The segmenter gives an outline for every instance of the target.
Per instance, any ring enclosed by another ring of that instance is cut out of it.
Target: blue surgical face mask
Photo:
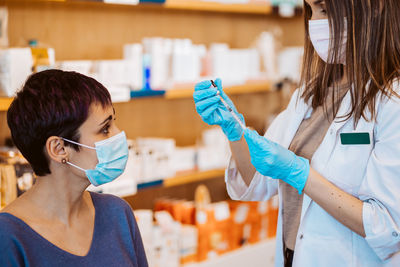
[[[95,143],[95,147],[88,146],[74,141],[63,138],[62,139],[68,142],[84,147],[95,150],[98,158],[98,163],[94,169],[90,169],[86,170],[72,163],[68,162],[66,163],[72,166],[85,172],[85,173],[89,180],[94,186],[98,186],[112,181],[119,177],[124,171],[128,158],[129,153],[128,148],[126,136],[124,132],[122,132],[109,138]]]

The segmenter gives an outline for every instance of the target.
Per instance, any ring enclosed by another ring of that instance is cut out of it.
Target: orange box
[[[276,235],[278,218],[279,208],[279,204],[278,197],[275,197],[268,201],[268,229],[267,234],[268,238],[274,238]]]
[[[211,236],[215,226],[215,222],[214,217],[213,210],[208,207],[202,207],[196,209],[196,217],[195,224],[198,229],[198,246],[197,261],[201,261],[206,260],[211,249]]]
[[[180,204],[182,209],[183,214],[181,223],[183,224],[187,224],[194,225],[195,223],[196,210],[195,205],[193,202],[184,202]]]
[[[222,254],[227,252],[231,250],[230,244],[229,239],[230,241],[230,235],[229,237],[230,231],[229,231],[231,223],[231,222],[230,218],[222,221],[216,221],[215,227],[213,232],[211,236],[211,249],[218,253],[218,254]]]
[[[219,202],[212,204],[212,208],[214,213],[215,226],[214,231],[211,238],[212,244],[212,250],[218,254],[222,254],[230,250],[229,233],[230,226],[232,225],[231,214],[228,202]]]
[[[237,224],[233,223],[230,229],[230,234],[229,239],[230,249],[233,250],[240,248],[243,244],[243,224]]]
[[[268,216],[268,224],[267,237],[269,238],[273,238],[276,236],[278,217],[278,210],[270,210]]]
[[[175,221],[180,222],[182,222],[183,221],[184,213],[183,205],[184,201],[182,200],[173,200],[170,202],[170,206],[171,214]]]
[[[245,244],[247,244],[250,236],[251,225],[246,224],[250,211],[250,204],[247,202],[230,201],[229,203],[231,211],[231,218],[232,224],[230,227],[230,239],[231,249],[236,249],[240,247]]]
[[[197,261],[197,254],[193,254],[195,255],[191,255],[184,257],[183,256],[180,260],[180,263],[183,265],[189,263]]]
[[[228,203],[224,202],[220,202],[201,207],[196,210],[196,225],[198,228],[199,237],[198,254],[198,261],[207,260],[209,253],[222,254],[231,250],[230,233],[230,227],[232,223]]]
[[[276,213],[271,212],[272,205],[272,201],[264,202],[246,202],[230,201],[229,203],[233,219],[231,235],[231,245],[236,248],[247,243],[256,243],[271,236],[272,230],[275,235],[276,225],[273,224],[276,217]],[[248,207],[247,216],[244,207]],[[272,221],[272,226],[270,222],[270,217]]]
[[[154,211],[167,211],[172,215],[171,201],[173,200],[166,198],[156,199],[154,206]]]

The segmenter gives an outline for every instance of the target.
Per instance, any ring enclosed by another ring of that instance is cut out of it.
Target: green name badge
[[[367,145],[371,144],[369,132],[359,132],[357,133],[342,133],[340,134],[341,140],[341,144],[344,145]]]

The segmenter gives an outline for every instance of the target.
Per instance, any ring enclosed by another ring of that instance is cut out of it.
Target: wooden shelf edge
[[[253,93],[268,92],[272,90],[270,82],[263,82],[261,83],[250,83],[243,85],[234,86],[228,87],[224,89],[227,94],[230,95],[246,94]],[[191,98],[193,94],[194,86],[188,86],[184,88],[180,89],[172,89],[165,92],[164,99],[176,99]],[[7,111],[13,99],[14,98],[0,97],[0,111]],[[130,101],[140,99],[142,98],[132,98]],[[145,98],[147,97],[142,97]]]
[[[228,95],[235,94],[246,94],[251,93],[268,92],[272,90],[272,87],[270,82],[264,81],[266,82],[253,82],[247,83],[243,85],[229,86],[225,89],[224,90]],[[194,88],[194,84],[193,86],[185,88],[181,88],[181,89],[178,88],[166,91],[165,98],[168,99],[173,99],[188,98],[192,97]]]
[[[197,11],[227,13],[269,15],[273,13],[273,9],[271,5],[264,3],[232,4],[228,4],[210,1],[190,0],[168,0],[164,3],[153,3],[149,2],[137,4],[111,3],[107,3],[95,1],[79,0],[4,0],[4,4],[17,3],[22,3],[26,4],[33,3],[52,3],[73,4],[100,5],[118,7],[155,8],[159,8],[167,10]]]
[[[164,187],[170,187],[185,184],[201,181],[218,177],[222,177],[226,174],[224,169],[217,169],[215,170],[203,171],[199,172],[195,172],[184,175],[179,175],[175,177],[171,178],[165,179],[163,183]]]
[[[267,4],[227,4],[216,2],[209,1],[181,0],[167,0],[164,6],[167,9],[181,10],[202,11],[216,12],[231,13],[235,13],[262,14],[267,15],[272,14],[272,7]]]
[[[4,97],[0,97],[0,111],[7,111],[13,99],[13,98]]]
[[[138,184],[138,190],[147,189],[157,187],[170,187],[187,184],[195,182],[202,181],[219,177],[224,177],[225,173],[225,169],[213,169],[215,170],[201,171],[190,171],[185,174],[181,174],[174,177],[163,179],[165,180],[156,180],[148,182]]]

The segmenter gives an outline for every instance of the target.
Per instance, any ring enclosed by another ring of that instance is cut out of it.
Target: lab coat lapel
[[[348,121],[349,123],[349,120],[345,120],[346,116],[351,110],[351,95],[350,90],[349,90],[343,99],[335,119],[332,125],[332,127],[337,133]]]
[[[340,130],[349,120],[345,120],[341,118],[348,114],[350,110],[351,106],[351,95],[350,90],[349,90],[343,99],[337,114],[336,118],[330,127],[335,130],[333,131],[339,132]],[[302,207],[301,218],[300,220],[302,221],[305,214],[312,201],[312,199],[306,195],[304,195]]]
[[[303,99],[299,98],[297,103],[295,109],[294,115],[288,120],[287,129],[284,135],[283,140],[279,143],[284,147],[288,149],[290,145],[301,123],[305,117],[308,112],[310,111],[311,107],[306,104]]]

